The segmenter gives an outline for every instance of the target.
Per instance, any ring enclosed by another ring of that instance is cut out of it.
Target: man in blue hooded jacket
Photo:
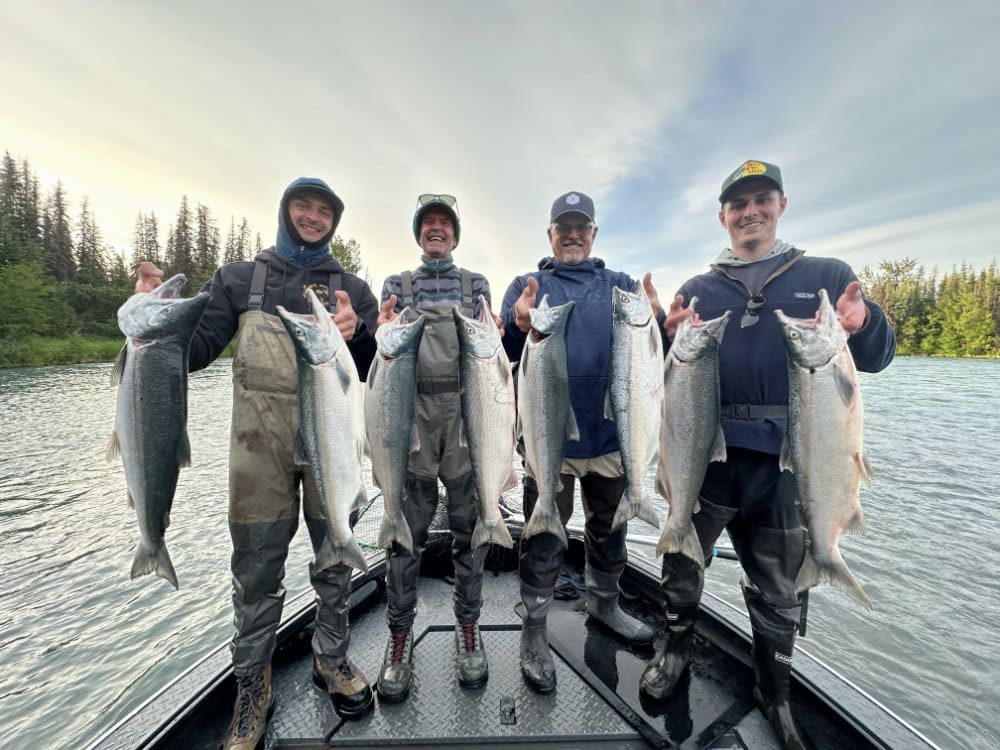
[[[231,645],[238,688],[233,719],[223,743],[224,750],[250,750],[259,744],[274,706],[270,664],[286,591],[282,584],[289,545],[298,527],[300,502],[314,551],[327,533],[320,498],[311,472],[294,461],[298,416],[296,364],[292,343],[274,308],[279,305],[299,315],[311,313],[305,292],[311,288],[331,313],[363,378],[375,353],[374,335],[379,305],[365,281],[346,272],[330,252],[330,243],[344,210],[344,203],[322,179],[300,178],[289,185],[280,202],[276,244],[252,260],[222,265],[206,287],[211,297],[191,343],[190,370],[202,369],[216,359],[236,335],[240,341],[233,363],[234,384],[229,473],[229,526],[234,549],[231,560],[235,633]],[[310,574],[318,602],[313,641],[315,683],[329,692],[337,713],[349,719],[369,711],[374,699],[368,681],[347,656],[349,640],[348,618],[351,569],[345,564]],[[153,289],[163,272],[148,266],[141,268],[136,292]]]
[[[625,613],[619,605],[619,579],[626,565],[625,525],[613,532],[612,521],[626,486],[614,422],[605,419],[603,407],[608,384],[612,317],[612,286],[634,292],[638,283],[625,274],[607,269],[602,259],[590,257],[597,230],[593,200],[582,192],[569,192],[556,199],[551,209],[548,236],[553,255],[540,261],[538,271],[517,278],[509,285],[502,304],[503,344],[511,361],[519,361],[530,326],[529,310],[546,294],[551,307],[575,301],[566,334],[570,400],[580,435],[580,440],[566,443],[560,474],[563,487],[556,500],[564,526],[572,515],[574,484],[579,479],[585,516],[587,612],[627,641],[640,644],[652,642],[655,633],[649,626]],[[521,672],[531,688],[544,694],[556,687],[555,665],[547,643],[547,615],[565,551],[555,534],[543,533],[521,540],[519,558],[522,629],[520,652]],[[530,517],[538,497],[536,481],[526,474],[523,481],[523,506],[525,518]],[[644,284],[651,300],[657,299],[647,274]]]

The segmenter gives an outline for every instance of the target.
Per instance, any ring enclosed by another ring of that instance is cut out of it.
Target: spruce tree
[[[57,181],[49,197],[43,216],[42,244],[45,270],[48,276],[58,282],[73,281],[77,276],[77,270],[72,232],[65,196],[61,181]]]
[[[101,285],[107,282],[107,271],[102,243],[96,221],[89,207],[89,199],[84,197],[77,227],[77,240],[76,245],[77,257],[78,279],[82,284]]]

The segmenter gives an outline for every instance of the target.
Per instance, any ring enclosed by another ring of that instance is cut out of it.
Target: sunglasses
[[[581,233],[586,233],[593,229],[594,225],[592,222],[585,222],[583,223],[570,224],[562,223],[554,223],[550,225],[552,229],[558,233],[563,235],[572,233],[574,231]]]
[[[419,195],[417,199],[419,208],[434,203],[440,203],[452,208],[456,206],[457,201],[456,197],[448,194],[430,194],[429,193]]]
[[[757,323],[759,319],[759,310],[766,302],[765,298],[761,293],[748,299],[747,308],[741,319],[740,324],[741,328],[749,327]]]

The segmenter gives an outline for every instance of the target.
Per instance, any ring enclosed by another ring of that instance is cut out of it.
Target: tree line
[[[882,307],[897,337],[897,352],[904,355],[965,356],[1000,357],[1000,274],[995,260],[986,268],[978,271],[963,262],[960,266],[939,276],[937,269],[928,272],[912,258],[897,261],[883,261],[874,269],[866,266],[859,275],[865,293]]]
[[[209,280],[219,264],[251,259],[264,247],[260,234],[251,228],[246,218],[231,217],[224,244],[218,223],[207,206],[182,196],[176,216],[167,226],[166,239],[162,242],[162,223],[154,212],[138,212],[131,247],[119,252],[105,242],[87,196],[83,197],[78,212],[74,213],[60,180],[45,193],[26,158],[18,161],[6,150],[0,165],[0,365],[30,362],[22,350],[30,339],[78,337],[120,339],[115,312],[133,291],[136,267],[149,259],[163,269],[167,278],[179,272],[188,276],[187,294],[193,293]],[[356,241],[335,236],[331,248],[349,273],[361,272],[360,247]]]

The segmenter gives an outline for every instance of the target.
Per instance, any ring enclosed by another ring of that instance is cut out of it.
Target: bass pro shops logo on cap
[[[783,191],[783,186],[780,169],[775,165],[760,161],[748,160],[743,163],[726,178],[722,185],[719,200],[724,203],[728,194],[738,185],[747,180],[757,178],[763,178],[773,183],[779,191]]]

